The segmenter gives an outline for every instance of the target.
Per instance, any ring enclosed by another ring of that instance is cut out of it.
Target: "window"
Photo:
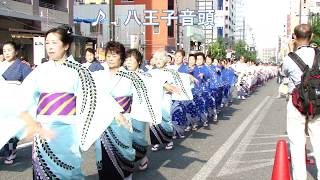
[[[228,16],[225,16],[225,20],[228,20]]]
[[[171,26],[168,26],[168,37],[174,37],[174,20],[171,20]]]
[[[168,10],[174,10],[174,0],[168,0]]]
[[[95,26],[92,26],[90,23],[90,32],[94,34],[103,34],[103,24],[99,24]]]
[[[160,26],[159,25],[155,25],[154,27],[153,25],[153,34],[160,34]]]
[[[228,10],[228,7],[226,7],[225,10]]]
[[[134,0],[122,0],[122,2],[134,2]]]
[[[74,24],[75,28],[75,34],[80,35],[81,35],[81,30],[80,23],[76,23]]]

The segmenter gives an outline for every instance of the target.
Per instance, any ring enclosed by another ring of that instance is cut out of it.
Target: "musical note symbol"
[[[97,16],[95,21],[91,23],[93,25],[91,26],[96,26],[97,24],[102,22],[106,17],[106,14],[100,9]]]

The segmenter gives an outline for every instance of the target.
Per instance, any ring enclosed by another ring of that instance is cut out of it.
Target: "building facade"
[[[276,60],[277,54],[277,48],[263,48],[259,51],[259,55],[258,55],[260,58],[262,62],[269,63],[273,62],[275,63],[277,59]]]
[[[165,10],[176,10],[176,0],[165,0],[161,1],[157,0],[115,0],[115,4],[117,25],[116,30],[116,37],[118,37],[120,42],[122,41],[126,46],[129,46],[128,42],[130,39],[130,46],[135,47],[138,43],[140,49],[144,54],[146,60],[150,60],[154,52],[159,49],[164,49],[170,52],[176,50],[177,41],[176,39],[177,33],[176,29],[177,23],[176,19],[171,21],[171,26],[167,25],[167,20],[162,19],[160,18],[168,15],[162,11]],[[156,11],[152,13],[148,12],[144,12],[143,10],[152,10]],[[132,13],[127,24],[126,23],[130,12]],[[152,21],[149,17],[150,17],[153,16]],[[133,28],[128,28],[131,26]]]
[[[43,36],[44,32],[53,27],[56,27],[63,24],[68,24],[72,25],[73,21],[73,1],[57,0],[7,0],[5,1],[0,1],[0,43],[9,40],[13,40],[21,46],[20,55],[25,56],[32,64],[34,59],[33,52],[33,37],[38,36]]]

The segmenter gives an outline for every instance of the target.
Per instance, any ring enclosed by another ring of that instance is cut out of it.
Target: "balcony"
[[[37,18],[33,16],[33,6],[31,2],[31,0],[7,0],[2,2],[0,6],[0,15],[5,16],[20,18],[25,19],[37,19]]]
[[[32,4],[32,0],[12,0],[15,1],[29,4]]]
[[[68,12],[68,8],[55,5],[55,4],[48,3],[40,1],[39,2],[39,6],[45,8],[51,9],[64,12]]]

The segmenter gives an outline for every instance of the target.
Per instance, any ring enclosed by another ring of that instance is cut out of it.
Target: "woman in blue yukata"
[[[15,81],[19,83],[21,83],[27,76],[32,70],[28,65],[22,62],[21,61],[21,60],[17,58],[18,51],[17,46],[13,41],[8,41],[3,44],[3,54],[5,59],[4,61],[0,63],[0,73],[1,75],[0,80],[11,81]],[[16,149],[18,141],[19,140],[15,137],[10,139],[8,143],[6,144],[2,150],[5,157],[4,163],[7,164],[13,164],[14,161],[16,157]]]
[[[147,150],[148,146],[148,142],[146,136],[146,128],[148,128],[147,123],[142,121],[139,121],[135,119],[132,119],[133,137],[133,141],[132,145],[136,152],[135,157],[135,161],[139,161],[139,169],[141,170],[145,170],[148,166]],[[144,71],[140,69],[140,67],[143,61],[143,55],[136,49],[130,49],[126,52],[126,56],[125,65],[128,70],[137,72],[144,73]]]
[[[209,114],[209,105],[210,97],[208,91],[209,93],[208,83],[212,76],[211,75],[208,67],[204,64],[205,62],[205,56],[202,52],[195,54],[196,58],[196,64],[198,68],[193,72],[194,76],[200,82],[195,87],[197,94],[196,92],[195,101],[197,106],[199,106],[201,115],[201,120],[203,123],[204,128],[209,126],[208,122]]]
[[[86,67],[92,72],[102,70],[104,70],[104,68],[100,63],[95,57],[95,50],[91,48],[87,48],[85,51],[85,55],[86,63],[85,63],[82,65]]]
[[[107,127],[115,117],[121,119],[120,113],[121,108],[107,92],[105,83],[99,80],[105,74],[99,74],[93,75],[84,67],[79,63],[74,60],[72,56],[68,57],[68,53],[72,40],[72,29],[65,26],[51,29],[45,34],[46,50],[49,61],[40,65],[30,73],[21,86],[21,100],[15,109],[19,109],[20,116],[24,121],[26,125],[26,132],[33,137],[32,159],[33,165],[33,179],[84,179],[81,169],[81,164],[82,160],[81,155],[82,150],[88,150],[89,148]]]
[[[109,127],[104,132],[96,143],[96,158],[99,177],[100,180],[109,179],[119,180],[122,179],[131,179],[134,166],[135,154],[135,150],[132,145],[132,128],[130,120],[127,116],[120,121],[114,119]],[[113,97],[123,108],[123,114],[129,113],[131,109],[133,89],[133,85],[130,79],[121,76],[118,74],[125,70],[122,66],[125,60],[125,48],[121,43],[112,41],[108,42],[105,50],[106,54],[106,59],[109,67],[111,78],[106,80],[106,83],[109,83],[111,88],[110,92]]]
[[[205,64],[208,68],[211,77],[208,81],[208,92],[205,92],[205,96],[207,100],[206,102],[206,106],[208,113],[208,119],[211,120],[216,123],[217,121],[216,98],[215,96],[216,92],[214,88],[212,88],[212,86],[217,80],[216,66],[213,63],[213,59],[211,55],[207,55],[206,57]]]
[[[100,138],[96,143],[96,158],[99,177],[101,180],[108,179],[112,179],[116,180],[121,179],[132,179],[132,175],[134,168],[134,164],[136,152],[133,146],[133,130],[131,120],[135,119],[140,121],[144,121],[157,123],[155,119],[161,119],[161,111],[155,112],[157,108],[153,102],[155,98],[149,90],[149,86],[145,84],[144,79],[135,72],[128,71],[122,66],[125,60],[125,49],[122,43],[112,41],[107,43],[106,50],[105,49],[107,62],[109,66],[111,78],[104,81],[110,85],[110,92],[113,98],[122,106],[123,110],[122,112],[124,117],[121,121],[113,120],[111,124],[103,133]]]
[[[174,139],[177,138],[184,138],[184,132],[185,130],[190,131],[191,127],[190,125],[196,123],[197,119],[196,120],[197,115],[195,109],[195,104],[192,96],[192,99],[188,98],[184,100],[173,100],[172,111],[172,118],[173,124],[175,128],[175,133],[173,137]],[[190,73],[189,69],[188,64],[184,63],[185,54],[184,50],[181,49],[176,51],[174,65],[171,65],[167,67],[167,69],[171,69],[177,72],[178,72],[179,77],[174,75],[174,72],[172,76],[178,78],[182,79],[186,79],[189,77],[190,81],[189,82],[193,83],[197,82],[197,79],[193,77]],[[193,84],[190,87],[188,84],[188,80],[184,85],[182,82],[182,89],[184,88],[190,91],[190,96],[192,95],[192,91],[191,91]]]
[[[174,131],[172,121],[171,122],[172,94],[175,93],[179,93],[179,89],[175,86],[173,86],[174,80],[170,72],[165,70],[166,64],[167,66],[166,52],[162,50],[157,50],[153,57],[156,63],[157,69],[147,71],[153,76],[154,80],[160,82],[163,86],[166,91],[164,92],[161,105],[162,111],[162,120],[161,124],[155,125],[150,126],[150,137],[152,146],[151,151],[158,151],[161,144],[165,145],[165,150],[171,150],[173,147],[173,143],[172,139]]]

